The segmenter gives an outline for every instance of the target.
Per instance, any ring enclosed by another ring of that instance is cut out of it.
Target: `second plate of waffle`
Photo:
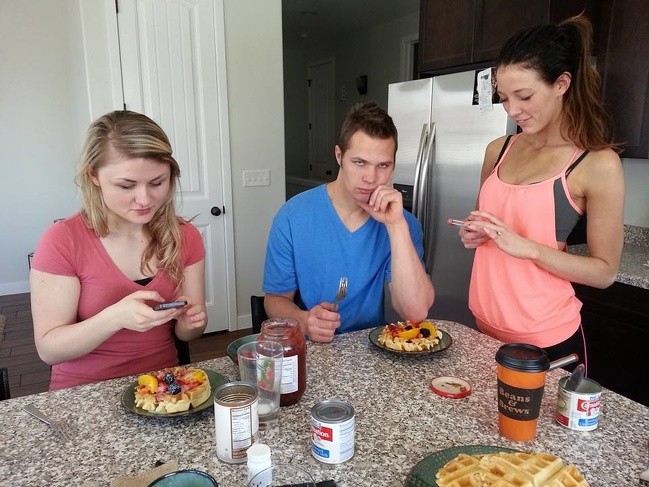
[[[440,487],[436,480],[436,473],[449,462],[461,455],[470,456],[470,458],[463,460],[463,465],[457,464],[458,470],[462,468],[467,469],[471,469],[471,464],[479,462],[472,460],[473,455],[482,455],[500,452],[515,452],[516,450],[501,447],[480,445],[467,445],[463,446],[453,447],[438,451],[428,456],[416,464],[410,472],[405,483],[405,487]]]
[[[406,487],[446,487],[471,486],[493,487],[498,486],[545,487],[588,487],[589,485],[579,470],[573,465],[566,465],[561,458],[548,453],[534,452],[528,453],[500,447],[475,445],[441,450],[419,462],[411,471],[406,481]]]

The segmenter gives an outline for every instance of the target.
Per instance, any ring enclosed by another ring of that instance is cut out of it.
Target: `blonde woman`
[[[204,296],[204,249],[201,237],[196,228],[175,214],[174,197],[180,173],[167,136],[157,124],[143,114],[127,111],[114,111],[93,122],[88,130],[76,181],[83,199],[81,211],[51,226],[44,234],[35,252],[30,276],[31,302],[36,347],[42,360],[52,365],[51,390],[149,371],[178,364],[173,335],[184,341],[200,337],[207,324]],[[183,299],[189,303],[184,307],[157,311],[152,309],[157,303]]]

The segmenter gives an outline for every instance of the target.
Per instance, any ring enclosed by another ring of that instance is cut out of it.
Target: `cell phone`
[[[187,305],[189,303],[188,302],[184,300],[180,300],[178,301],[168,302],[157,304],[153,309],[157,311],[175,308],[179,308]]]

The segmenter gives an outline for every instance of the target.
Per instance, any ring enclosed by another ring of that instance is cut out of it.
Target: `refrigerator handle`
[[[435,205],[436,195],[433,194],[435,186],[433,179],[434,178],[436,125],[433,121],[430,126],[426,148],[422,162],[420,190],[421,199],[420,204],[420,220],[423,226],[424,250],[424,260],[427,272],[432,275],[433,269],[433,260],[435,252],[435,245],[436,239],[433,235],[436,224],[435,219],[437,218]]]
[[[421,187],[422,183],[422,171],[426,149],[428,144],[428,124],[423,124],[422,127],[419,144],[415,168],[415,175],[413,191],[413,199],[412,212],[414,216],[422,221],[419,217],[422,209],[422,198],[423,192]]]

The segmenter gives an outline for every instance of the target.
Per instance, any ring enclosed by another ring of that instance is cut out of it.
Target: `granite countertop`
[[[649,228],[640,227],[625,225],[625,230],[624,245],[621,258],[620,267],[615,281],[644,289],[649,289]],[[581,245],[569,246],[568,252],[577,255],[588,255],[588,248],[586,244]]]
[[[368,330],[336,336],[331,344],[308,344],[308,387],[299,404],[281,409],[278,427],[261,437],[271,448],[274,464],[291,461],[311,471],[317,481],[334,478],[340,487],[403,486],[409,471],[422,459],[444,448],[466,445],[489,445],[553,453],[578,466],[593,487],[607,487],[637,484],[640,473],[649,468],[646,437],[649,430],[649,408],[605,389],[603,393],[599,428],[588,433],[566,429],[553,420],[558,379],[567,373],[559,368],[548,373],[536,440],[520,444],[498,436],[494,355],[500,343],[466,326],[442,321],[440,327],[451,335],[454,343],[446,350],[437,354],[416,357],[399,355],[380,350],[368,341]],[[0,485],[23,486],[108,486],[116,476],[131,475],[150,469],[157,460],[177,460],[180,468],[199,468],[212,474],[222,487],[245,486],[246,466],[222,463],[215,458],[214,417],[211,408],[195,414],[171,419],[142,417],[124,409],[119,402],[123,391],[136,377],[130,377],[64,390],[0,401]],[[355,456],[341,465],[324,465],[310,455],[310,409],[316,402],[329,398],[340,398],[354,405],[356,416]],[[74,443],[59,443],[47,426],[25,413],[21,406],[30,403],[55,417],[74,423],[78,432]],[[431,392],[428,381],[443,374],[466,378],[472,386],[472,393],[464,399],[447,399]],[[197,364],[235,379],[238,372],[231,360],[226,357]]]

